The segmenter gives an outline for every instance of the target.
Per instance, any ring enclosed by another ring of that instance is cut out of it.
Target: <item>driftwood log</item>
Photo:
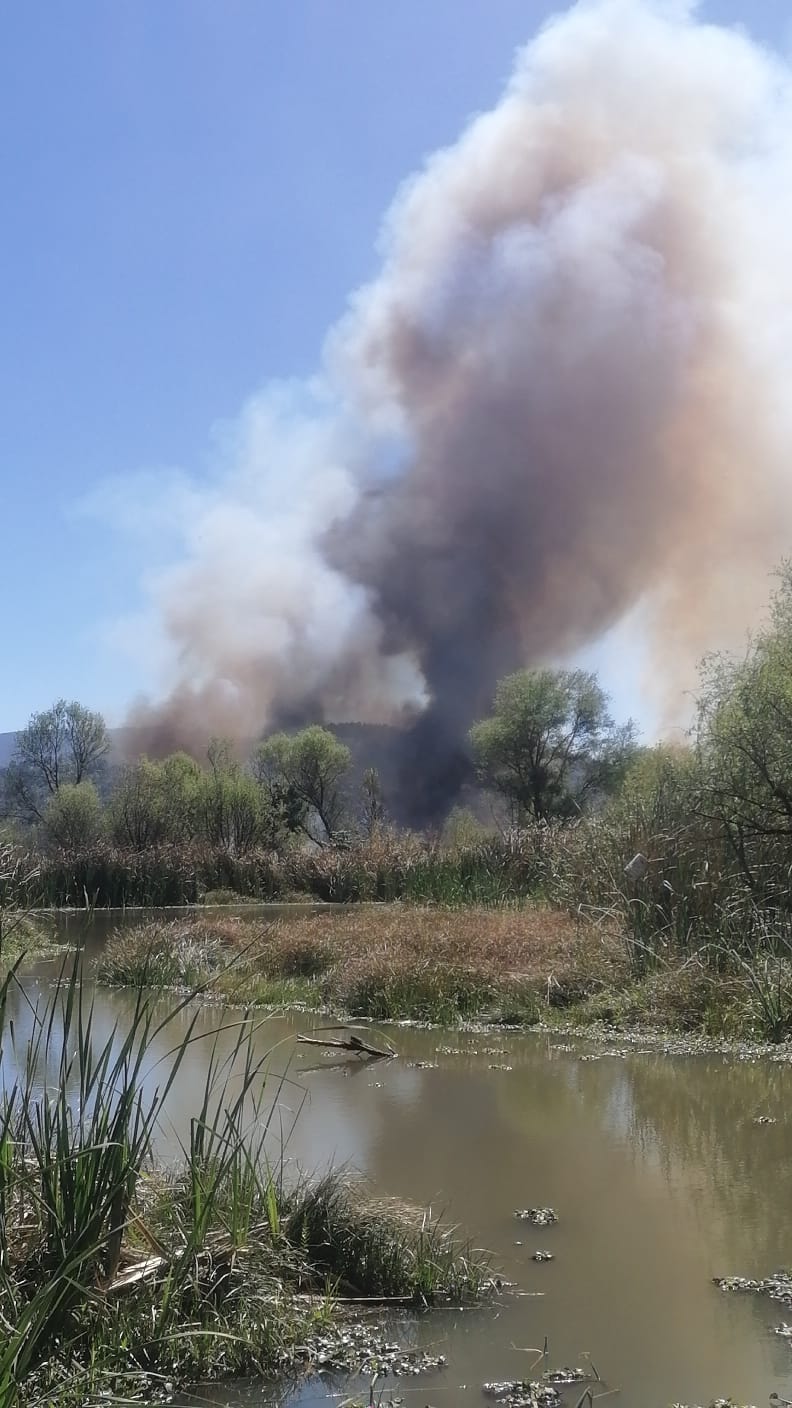
[[[368,1042],[365,1042],[353,1032],[344,1037],[335,1039],[298,1034],[297,1039],[298,1043],[342,1050],[346,1052],[371,1059],[392,1059],[398,1054],[395,1049],[389,1045],[387,1049],[374,1046]],[[328,1030],[339,1030],[336,1028],[328,1028]]]

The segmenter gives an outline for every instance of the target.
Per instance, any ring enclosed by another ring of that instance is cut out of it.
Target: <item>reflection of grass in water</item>
[[[0,1352],[0,1404],[84,1403],[101,1392],[134,1399],[164,1377],[184,1382],[226,1374],[272,1373],[332,1315],[334,1281],[360,1296],[402,1296],[411,1301],[479,1293],[485,1270],[441,1229],[375,1207],[358,1189],[352,1194],[338,1174],[288,1191],[263,1157],[269,1122],[263,1111],[267,1055],[256,1055],[257,1026],[245,1018],[216,1032],[200,1106],[193,1114],[182,1172],[168,1176],[151,1171],[152,1138],[175,1079],[195,1037],[195,1014],[180,1037],[176,1035],[192,993],[162,1020],[139,990],[130,1019],[103,1038],[97,1035],[93,1005],[84,999],[78,974],[62,978],[33,1014],[33,1035],[20,1062],[20,1075],[0,1101],[0,1310],[5,1330]],[[0,986],[0,1038],[8,1037],[8,998],[18,981],[13,969]],[[164,1045],[158,1090],[144,1095],[143,1074]],[[53,1072],[43,1095],[37,1072]]]
[[[635,1143],[650,1133],[667,1160],[693,1171],[699,1170],[733,1228],[733,1236],[743,1242],[748,1264],[720,1269],[724,1272],[769,1273],[780,1262],[792,1262],[792,1227],[779,1221],[781,1210],[792,1207],[792,1164],[789,1157],[789,1133],[783,1122],[763,1128],[754,1124],[756,1114],[784,1111],[790,1070],[771,1063],[684,1059],[649,1058],[631,1061],[625,1065],[625,1079],[629,1082]]]

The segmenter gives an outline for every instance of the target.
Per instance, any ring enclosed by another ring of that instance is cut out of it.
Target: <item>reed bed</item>
[[[292,899],[395,905],[406,911],[388,940],[388,921],[344,919],[346,938],[323,975],[292,971],[265,957],[257,974],[260,1001],[319,1000],[360,1015],[456,1020],[492,1009],[527,1014],[536,1009],[540,976],[549,989],[551,1006],[578,1005],[585,1020],[592,1004],[621,1022],[625,989],[631,987],[629,1011],[641,1006],[643,992],[672,991],[677,971],[679,992],[692,992],[690,971],[704,972],[683,1022],[725,1027],[777,1041],[792,1033],[792,998],[788,995],[792,947],[788,849],[782,837],[735,837],[723,826],[696,813],[684,788],[659,786],[625,793],[601,811],[574,822],[530,825],[516,831],[454,843],[381,829],[368,839],[333,847],[233,856],[192,847],[162,847],[127,855],[103,844],[79,854],[46,857],[33,881],[24,880],[34,861],[16,856],[15,892],[86,906],[109,903],[190,904],[207,899]],[[509,922],[485,914],[519,914],[518,932],[529,933],[534,911],[541,917],[541,975],[532,970],[525,951],[508,934]],[[555,934],[577,934],[574,958],[557,952]],[[644,868],[631,878],[625,867],[639,853]],[[186,965],[168,981],[189,983],[192,974]],[[487,935],[494,935],[496,958],[488,954]],[[653,1020],[652,1004],[646,1000],[644,1020]],[[675,1004],[662,1008],[674,1020]],[[448,933],[450,913],[458,917]]]
[[[449,847],[436,840],[388,830],[354,844],[313,850],[297,847],[279,854],[269,851],[251,851],[240,857],[198,843],[155,845],[141,851],[123,849],[103,841],[88,847],[39,856],[19,854],[20,874],[28,864],[36,878],[22,888],[26,902],[55,907],[179,906],[200,903],[215,896],[272,901],[299,898],[342,903],[405,901],[451,905],[500,905],[517,903],[542,887],[550,832],[503,838],[495,837],[467,845]]]

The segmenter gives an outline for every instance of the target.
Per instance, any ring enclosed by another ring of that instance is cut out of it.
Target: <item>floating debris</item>
[[[410,1068],[421,1069],[438,1069],[438,1063],[429,1061],[418,1061],[416,1062],[408,1062],[407,1064]]]
[[[591,1062],[598,1061],[602,1058],[600,1054],[585,1054],[580,1057],[582,1062]]]
[[[763,1115],[754,1118],[753,1123],[760,1126],[769,1125],[777,1124],[777,1118]]]
[[[342,1050],[360,1056],[365,1056],[374,1060],[394,1059],[398,1054],[395,1048],[389,1043],[387,1048],[377,1047],[365,1041],[350,1029],[350,1034],[339,1039],[333,1039],[298,1033],[296,1039],[298,1044],[324,1047],[326,1055],[327,1050]],[[314,1030],[321,1032],[325,1030],[346,1030],[345,1023],[341,1027],[335,1026],[326,1029],[318,1027]]]
[[[316,1336],[305,1349],[302,1357],[317,1372],[337,1372],[384,1376],[413,1376],[445,1368],[446,1357],[408,1348],[387,1338],[385,1328],[381,1325],[350,1322],[332,1332]]]
[[[548,1262],[554,1260],[554,1254],[546,1250],[537,1250],[532,1255],[532,1260],[535,1262]]]
[[[488,1067],[491,1070],[499,1070],[509,1072],[513,1070],[512,1064],[504,1064],[490,1063]]]
[[[766,1295],[772,1299],[787,1305],[792,1305],[792,1272],[781,1270],[768,1277],[759,1280],[738,1276],[713,1278],[713,1282],[724,1292],[741,1292]]]
[[[557,1387],[588,1381],[591,1377],[591,1373],[582,1369],[566,1367],[545,1371],[540,1381],[497,1381],[483,1384],[483,1392],[511,1408],[553,1408],[562,1402]]]
[[[780,1325],[774,1328],[773,1333],[782,1337],[792,1339],[792,1326],[782,1322]]]
[[[548,1382],[503,1381],[483,1384],[483,1393],[513,1408],[554,1408],[562,1402],[558,1389]]]
[[[738,1405],[734,1399],[721,1397],[710,1401],[706,1408],[756,1408],[756,1405]],[[680,1403],[674,1403],[671,1408],[702,1408],[702,1405],[688,1405]],[[777,1395],[770,1395],[770,1403],[776,1405],[782,1405],[787,1401],[779,1399]]]
[[[545,1226],[558,1222],[558,1217],[554,1209],[548,1207],[544,1208],[529,1208],[515,1211],[513,1215],[516,1219],[521,1220],[528,1221],[537,1226]]]

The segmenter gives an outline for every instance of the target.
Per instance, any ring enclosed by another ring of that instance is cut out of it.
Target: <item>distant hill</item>
[[[13,752],[15,742],[16,734],[12,732],[7,733],[0,733],[0,768],[5,767],[10,760]]]

